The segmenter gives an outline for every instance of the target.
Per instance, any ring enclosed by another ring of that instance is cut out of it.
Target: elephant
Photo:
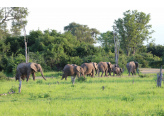
[[[127,63],[126,66],[130,77],[130,73],[132,73],[132,75],[136,73],[136,68],[137,70],[138,75],[139,73],[138,69],[139,65],[138,62],[130,61],[132,62]]]
[[[64,72],[62,76],[62,77],[61,81],[64,77],[66,81],[67,80],[67,76],[74,76],[72,77],[71,78],[73,82],[74,85],[74,81],[76,74],[79,78],[81,73],[84,77],[84,71],[82,67],[81,66],[66,64],[68,65],[65,65],[64,69],[63,67],[63,72]]]
[[[28,79],[25,81],[29,82],[28,81],[31,73],[33,77],[33,80],[35,80],[35,72],[40,71],[43,78],[46,80],[46,78],[44,77],[41,65],[36,63],[32,63],[28,62],[30,63],[20,63],[17,67],[16,74],[16,78],[15,76],[16,80],[22,81],[20,80],[22,79],[23,81],[26,77]]]
[[[120,75],[123,73],[124,69],[118,67],[114,67],[113,72],[113,76],[115,76],[115,74],[118,75],[122,76]]]
[[[21,78],[22,80],[26,80],[24,79],[28,76],[26,75],[22,75]],[[19,79],[20,78],[16,79],[19,80]]]
[[[94,77],[95,71],[96,70],[98,70],[98,64],[96,62],[92,62],[90,63],[84,63],[80,66],[83,68],[84,72],[84,77],[85,75],[89,75],[93,77]]]
[[[99,77],[99,73],[102,72],[101,77],[102,77],[104,72],[105,72],[105,76],[107,76],[108,70],[109,69],[111,69],[112,64],[109,62],[99,62],[98,65],[98,72],[97,70],[98,74]]]
[[[113,72],[115,67],[120,67],[118,65],[114,64],[112,64],[110,69],[108,69],[109,74],[111,77],[111,72]]]

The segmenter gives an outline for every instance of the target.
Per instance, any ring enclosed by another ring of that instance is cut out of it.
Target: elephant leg
[[[98,78],[100,73],[100,72],[101,71],[97,70],[98,74]]]
[[[27,74],[27,78],[26,82],[28,82],[30,75],[31,74]]]
[[[67,80],[67,75],[65,75],[65,80]]]
[[[79,79],[80,75],[79,73],[76,73],[75,77],[77,75]]]
[[[63,80],[63,78],[65,78],[63,73],[61,80]]]
[[[104,71],[102,71],[102,73],[101,78],[103,75]]]
[[[94,77],[95,71],[96,70],[92,70],[92,77]]]
[[[21,79],[21,75],[19,78],[19,93],[21,93],[21,83],[22,85]]]
[[[95,75],[97,75],[98,70],[97,69]]]
[[[32,73],[33,79],[35,82],[35,72]]]
[[[127,76],[130,76],[130,72],[131,73],[129,69],[128,71],[129,75]]]
[[[108,76],[107,73],[108,70],[105,71],[105,76]]]

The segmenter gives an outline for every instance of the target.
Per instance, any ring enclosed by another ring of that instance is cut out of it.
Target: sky
[[[136,10],[139,12],[143,12],[151,15],[151,19],[149,23],[150,24],[152,25],[151,31],[152,30],[156,31],[152,34],[152,39],[156,39],[154,43],[158,45],[159,44],[164,45],[164,8],[162,0],[151,0],[153,1],[147,0],[112,0],[114,1],[106,0],[44,0],[44,2],[37,0],[28,0],[28,3],[20,0],[15,0],[18,2],[14,2],[11,6],[16,5],[14,6],[27,7],[29,11],[29,14],[27,20],[28,22],[25,28],[26,28],[26,32],[28,35],[30,31],[34,30],[38,30],[38,29],[43,31],[49,29],[53,29],[58,31],[56,32],[60,32],[63,33],[64,31],[64,26],[66,26],[70,24],[68,23],[74,22],[82,25],[86,25],[90,28],[95,28],[101,32],[99,33],[103,33],[107,31],[113,31],[112,26],[114,25],[114,21],[118,19],[123,17],[123,12],[127,11],[128,10]],[[145,44],[147,44],[146,41]]]

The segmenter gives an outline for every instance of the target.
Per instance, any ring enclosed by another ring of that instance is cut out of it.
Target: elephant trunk
[[[137,72],[139,76],[139,69],[137,67]]]
[[[46,79],[43,74],[43,72],[44,71],[40,70],[42,76],[46,81]]]

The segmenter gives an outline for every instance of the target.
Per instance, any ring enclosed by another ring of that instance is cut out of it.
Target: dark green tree
[[[106,51],[108,52],[110,49],[111,51],[114,46],[114,40],[113,33],[110,31],[106,31],[108,32],[102,33],[101,32],[100,37],[98,37],[98,41],[105,50]]]
[[[156,45],[155,43],[149,43],[147,46],[147,52],[151,52],[152,54],[157,56],[162,57],[164,52],[164,46],[160,45]]]
[[[64,27],[65,32],[66,31],[70,31],[73,35],[77,37],[77,41],[78,40],[81,42],[79,43],[84,42],[91,44],[96,43],[98,33],[99,35],[100,33],[97,29],[93,28],[90,29],[87,25],[81,25],[74,22],[73,22],[71,23],[67,26]]]

